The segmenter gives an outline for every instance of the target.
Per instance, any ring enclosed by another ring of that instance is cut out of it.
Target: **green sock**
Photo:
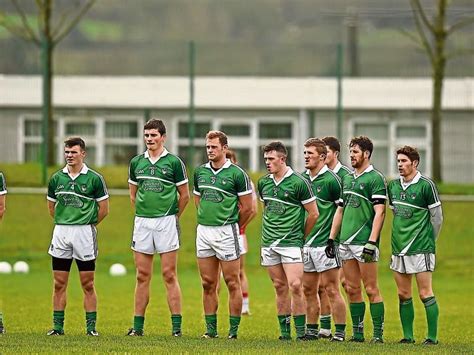
[[[171,314],[172,332],[173,333],[181,332],[182,316],[179,314],[173,314],[172,316]]]
[[[434,295],[422,300],[425,307],[426,314],[428,326],[428,338],[436,342],[437,340],[437,331],[439,312],[439,308]]]
[[[207,332],[210,336],[216,336],[217,334],[217,316],[216,314],[212,314],[210,315],[205,315],[205,319]]]
[[[413,324],[414,322],[414,309],[413,302],[412,298],[405,300],[400,300],[399,306],[399,310],[400,318],[402,326],[403,334],[403,339],[414,340]]]
[[[296,335],[298,338],[303,337],[304,337],[306,330],[305,332],[306,319],[306,315],[304,314],[302,315],[294,315],[293,317],[296,331]]]
[[[327,314],[329,315],[321,315],[320,317],[321,329],[326,329],[331,330],[331,314]]]
[[[291,340],[291,315],[278,315],[278,319],[280,327],[280,330],[282,338],[290,338]]]
[[[307,324],[306,327],[306,334],[314,336],[317,336],[318,334],[318,324]]]
[[[237,336],[238,330],[239,325],[241,320],[241,316],[229,316],[229,320],[230,326],[229,331],[229,335],[236,336]]]
[[[61,311],[53,311],[53,329],[57,331],[63,331],[64,327],[65,311],[63,310]]]
[[[335,324],[335,334],[333,334],[337,337],[345,338],[345,332],[346,324]]]
[[[359,303],[350,303],[350,311],[352,320],[353,328],[353,337],[356,339],[360,340],[364,339],[364,325],[365,305],[364,301]]]
[[[376,303],[370,303],[370,311],[373,324],[373,337],[376,338],[383,338],[384,316],[384,304],[383,302],[380,302]]]
[[[143,331],[144,327],[145,316],[139,316],[135,315],[134,317],[133,328],[136,331]]]
[[[86,328],[87,332],[96,330],[97,312],[95,311],[91,312],[87,312],[85,313],[86,317]]]

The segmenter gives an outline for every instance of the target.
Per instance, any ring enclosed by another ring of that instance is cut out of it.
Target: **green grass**
[[[21,164],[10,164],[0,163],[0,170],[6,175],[8,186],[15,187],[37,187],[41,186],[41,166],[35,163]],[[109,188],[128,188],[128,166],[106,166],[97,169],[104,177]],[[474,195],[474,183],[468,184],[443,183],[438,185],[440,194],[459,195]],[[64,166],[56,166],[54,167],[49,167],[47,175],[48,177]],[[251,173],[252,180],[256,182],[262,173]],[[188,170],[189,177],[192,178],[192,171]]]
[[[84,336],[84,313],[82,309],[82,296],[75,266],[71,276],[66,313],[66,337],[49,338],[44,335],[51,326],[51,284],[50,259],[46,253],[53,225],[47,213],[45,196],[9,194],[7,204],[7,213],[0,227],[0,241],[1,259],[11,262],[24,259],[30,263],[31,271],[28,275],[0,275],[0,287],[3,300],[3,311],[8,333],[0,338],[1,353],[48,352],[199,352],[287,353],[291,351],[332,353],[357,351],[364,353],[427,351],[422,345],[402,346],[395,343],[401,338],[396,288],[388,267],[389,255],[389,228],[391,217],[389,212],[382,236],[382,259],[379,265],[380,287],[386,303],[385,344],[380,346],[347,343],[335,344],[322,341],[307,343],[282,343],[277,340],[278,330],[272,285],[264,269],[259,266],[259,217],[250,225],[248,230],[250,250],[247,260],[250,288],[252,316],[243,318],[238,342],[231,342],[223,338],[227,332],[227,293],[222,291],[219,315],[219,332],[223,339],[199,340],[204,328],[200,282],[194,254],[195,209],[189,205],[182,219],[182,245],[179,261],[179,276],[183,294],[183,323],[184,337],[174,340],[170,335],[170,321],[157,258],[150,303],[145,326],[146,337],[129,339],[124,335],[132,320],[133,312],[134,273],[132,255],[129,246],[133,216],[127,197],[111,196],[111,213],[99,227],[99,254],[96,282],[99,304],[98,328],[102,337],[94,339]],[[472,214],[473,203],[446,203],[444,204],[445,224],[439,241],[437,267],[434,277],[434,288],[440,307],[440,343],[436,351],[473,353],[474,330],[472,326],[474,303],[472,296],[474,291],[472,235],[474,220],[466,217]],[[415,335],[418,343],[424,338],[426,330],[424,308],[417,298],[415,289]],[[129,271],[128,276],[115,278],[108,275],[108,267],[116,261],[125,264]],[[366,336],[370,338],[371,324],[368,311],[366,317]]]

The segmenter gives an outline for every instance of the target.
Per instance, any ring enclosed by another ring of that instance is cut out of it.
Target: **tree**
[[[96,0],[71,1],[72,8],[65,8],[60,12],[53,8],[55,0],[35,0],[36,6],[37,29],[35,30],[27,13],[27,5],[21,6],[17,0],[10,0],[17,14],[16,17],[0,9],[0,25],[7,29],[12,34],[36,45],[40,48],[41,54],[42,82],[42,134],[43,140],[42,149],[43,171],[43,184],[46,184],[46,166],[54,165],[55,161],[53,146],[54,146],[55,129],[53,119],[52,94],[52,81],[54,62],[53,56],[55,47],[63,38],[67,36],[80,20],[87,11],[92,7]],[[57,16],[53,16],[56,12]]]
[[[413,40],[427,53],[432,69],[432,108],[431,112],[432,130],[432,140],[433,148],[432,155],[433,179],[438,182],[442,182],[441,157],[441,133],[442,105],[443,83],[447,61],[452,58],[461,55],[465,55],[474,53],[472,50],[462,50],[447,52],[446,45],[448,37],[458,30],[474,23],[474,17],[465,17],[451,25],[447,25],[446,15],[450,0],[438,0],[433,17],[430,21],[428,14],[428,9],[423,7],[419,0],[410,0],[410,3],[418,35],[414,35],[408,32],[403,32]]]

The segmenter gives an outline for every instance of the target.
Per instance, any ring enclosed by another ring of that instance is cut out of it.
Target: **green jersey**
[[[386,200],[387,191],[385,178],[380,172],[374,169],[372,165],[371,165],[361,174],[357,176],[354,173],[346,175],[343,180],[342,202],[344,207],[342,225],[340,236],[340,244],[365,245],[370,237],[375,213],[374,206],[374,202],[382,200]],[[377,243],[378,246],[380,237],[378,238]]]
[[[55,203],[54,218],[55,224],[64,225],[85,225],[97,223],[98,217],[98,202],[106,199],[109,197],[105,182],[102,176],[96,172],[90,169],[85,164],[78,175],[73,178],[69,175],[67,166],[55,173],[51,178],[48,185],[47,199]]]
[[[338,162],[332,171],[337,174],[341,181],[343,180],[344,176],[349,175],[347,174],[352,174],[352,170],[346,166],[342,164],[338,161]]]
[[[212,168],[210,162],[202,165],[195,170],[194,177],[194,188],[193,193],[200,197],[197,214],[197,222],[202,225],[209,226],[219,226],[237,223],[239,219],[239,213],[238,202],[239,196],[243,196],[252,193],[251,181],[248,175],[243,169],[227,160],[225,164],[220,169],[216,171]]]
[[[177,214],[178,212],[178,198],[177,187],[188,182],[185,165],[180,158],[170,153],[165,149],[156,162],[152,162],[147,151],[131,159],[129,166],[129,183],[137,186],[137,190],[135,202],[135,210],[136,216],[150,218],[160,217]]]
[[[392,254],[401,256],[425,253],[435,253],[435,234],[433,226],[430,219],[430,209],[440,206],[441,204],[435,184],[429,179],[418,173],[409,184],[404,184],[401,178],[390,182],[388,186],[389,206],[393,211],[394,215],[392,227],[392,235],[391,239],[392,249]]]
[[[264,207],[262,227],[262,241],[261,245],[264,247],[302,247],[304,242],[305,209],[302,205],[312,202],[316,199],[306,178],[295,172],[289,167],[288,171],[280,181],[276,182],[272,173],[260,178],[257,187],[260,199],[264,202]]]
[[[6,183],[5,177],[4,176],[2,172],[0,172],[0,195],[2,195],[7,194]]]
[[[305,246],[316,247],[326,246],[329,236],[334,215],[337,208],[337,204],[341,194],[342,186],[339,177],[325,165],[315,177],[311,177],[309,169],[302,175],[310,181],[313,193],[316,197],[317,206],[319,211],[319,216],[315,225],[306,239]]]

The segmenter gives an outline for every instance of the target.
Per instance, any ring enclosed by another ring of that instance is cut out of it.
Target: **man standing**
[[[51,336],[64,335],[64,323],[66,303],[66,293],[71,265],[74,258],[78,267],[82,289],[84,293],[84,306],[86,314],[86,334],[92,336],[99,336],[96,330],[97,308],[97,298],[94,285],[95,264],[98,253],[97,244],[97,225],[105,218],[109,211],[108,193],[104,180],[100,174],[88,168],[84,162],[86,154],[85,142],[80,137],[72,137],[65,141],[64,154],[66,162],[66,166],[54,174],[49,181],[47,197],[49,213],[54,219],[55,226],[49,252],[52,257],[52,265],[54,280],[53,303],[53,328],[46,334]]]
[[[0,170],[0,221],[2,220],[4,213],[6,209],[6,196],[7,192],[6,185],[6,181],[4,176],[2,172]],[[4,334],[5,330],[3,322],[3,314],[0,308],[0,334]]]
[[[377,263],[379,256],[379,239],[385,216],[386,185],[385,178],[370,163],[373,147],[371,140],[364,136],[358,136],[349,141],[351,165],[355,169],[353,174],[346,175],[343,180],[343,192],[338,209],[335,214],[326,251],[328,257],[335,257],[336,253],[335,238],[341,228],[339,251],[346,280],[346,290],[350,303],[350,309],[353,326],[353,336],[351,341],[360,342],[364,341],[363,327],[364,323],[365,306],[360,285],[362,281],[370,303],[370,309],[373,325],[373,343],[383,343],[384,304],[378,287],[377,276]]]
[[[316,198],[318,210],[320,214],[317,222],[306,239],[303,252],[304,256],[304,274],[303,283],[307,306],[307,324],[306,337],[311,340],[318,339],[318,327],[319,309],[318,288],[324,290],[329,299],[330,304],[329,309],[333,309],[336,330],[332,341],[345,341],[345,330],[346,310],[344,301],[339,290],[339,271],[341,264],[338,255],[333,258],[328,258],[325,253],[325,249],[329,236],[333,219],[342,188],[340,180],[335,173],[330,170],[325,163],[327,152],[326,143],[319,139],[311,138],[304,143],[304,152],[306,172],[302,175],[309,180],[314,194]]]
[[[198,263],[203,289],[203,303],[205,315],[206,331],[202,338],[217,338],[217,316],[218,300],[217,287],[221,269],[229,292],[229,316],[230,325],[228,339],[236,339],[241,318],[242,304],[242,293],[239,275],[240,271],[240,249],[238,239],[239,226],[245,226],[253,214],[252,191],[250,179],[245,171],[226,158],[226,152],[228,148],[227,136],[221,131],[209,131],[206,136],[206,150],[209,161],[196,169],[194,175],[194,197],[197,210],[197,218],[198,222],[196,244]]]
[[[306,309],[303,288],[303,266],[302,249],[305,237],[308,236],[318,217],[318,211],[312,191],[306,179],[286,165],[287,151],[282,142],[272,142],[263,148],[265,164],[269,174],[260,178],[257,187],[260,198],[264,204],[262,231],[261,264],[266,267],[275,289],[277,309],[281,335],[280,340],[291,340],[291,314],[293,316],[298,340],[305,340]],[[309,214],[305,220],[305,213]]]
[[[180,158],[168,152],[164,145],[166,137],[166,127],[160,119],[151,119],[144,126],[144,138],[147,149],[144,153],[134,157],[131,161],[129,167],[129,188],[131,201],[135,208],[135,217],[131,248],[134,252],[134,257],[136,269],[135,310],[133,326],[126,335],[133,336],[143,336],[145,313],[149,300],[150,284],[153,272],[153,266],[154,254],[159,254],[161,261],[161,273],[166,287],[168,304],[171,315],[172,335],[176,337],[181,336],[181,291],[177,276],[177,253],[180,246],[179,237],[179,218],[189,200],[188,181],[185,166]]]
[[[397,286],[400,303],[399,309],[404,338],[399,343],[414,343],[413,325],[414,313],[411,284],[413,274],[415,276],[418,287],[419,296],[425,307],[428,326],[428,337],[422,344],[429,345],[438,345],[437,334],[437,327],[439,312],[438,305],[432,289],[432,273],[435,267],[435,244],[440,231],[443,219],[441,204],[435,184],[417,170],[420,160],[419,152],[414,148],[407,145],[397,150],[397,161],[400,178],[390,182],[388,187],[389,207],[393,210],[394,216],[392,227],[392,253],[390,269],[394,271],[394,276]]]
[[[333,171],[342,180],[344,176],[351,173],[351,170],[339,161],[340,151],[340,142],[335,136],[327,136],[322,139],[326,145],[327,150],[326,163],[329,169]],[[319,338],[332,338],[331,331],[331,309],[329,299],[324,287],[320,286],[318,292],[321,307],[320,308],[321,315],[320,316],[320,323]],[[342,286],[345,288],[345,281],[342,267],[339,270],[339,275]]]

